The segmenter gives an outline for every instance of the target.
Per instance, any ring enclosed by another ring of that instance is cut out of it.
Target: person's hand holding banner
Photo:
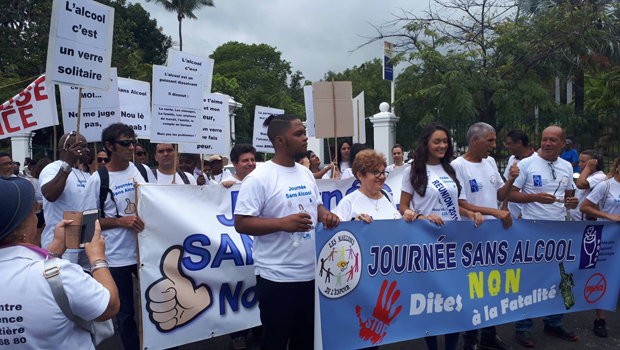
[[[146,309],[148,310],[150,319],[160,332],[169,332],[188,323],[210,307],[213,302],[211,289],[202,283],[197,289],[194,281],[182,271],[183,246],[172,246],[163,254],[160,267],[163,277],[148,287],[145,294],[147,301]]]
[[[395,290],[397,282],[393,281],[388,289],[384,305],[384,295],[389,281],[384,280],[382,284],[379,296],[375,307],[371,316],[364,322],[361,317],[361,307],[356,305],[356,312],[361,328],[359,334],[360,338],[366,341],[370,339],[373,345],[380,343],[386,335],[390,324],[397,316],[402,309],[402,305],[398,306],[391,317],[389,315],[394,305],[398,299],[401,293],[400,290]],[[377,327],[381,327],[381,329],[377,329]]]

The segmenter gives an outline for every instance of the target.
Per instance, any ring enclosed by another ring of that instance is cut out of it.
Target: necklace
[[[374,201],[360,189],[360,191],[375,207],[375,209],[378,213],[379,211],[378,202],[379,202],[381,198],[377,199]]]

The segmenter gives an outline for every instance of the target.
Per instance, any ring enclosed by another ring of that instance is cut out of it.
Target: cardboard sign
[[[42,75],[17,95],[0,106],[0,139],[6,138],[58,124],[55,94],[54,92],[53,85],[47,85],[46,76]]]
[[[89,0],[54,0],[48,46],[47,65],[46,70],[50,76],[50,80],[55,83],[109,91],[114,18],[114,8]]]
[[[393,58],[394,54],[394,49],[395,45],[391,43],[387,42],[384,42],[383,67],[383,79],[386,80],[393,81],[393,65],[387,63]]]
[[[352,99],[352,82],[317,82],[313,84],[313,103],[315,119],[316,138],[349,137],[354,136],[354,127]],[[335,133],[335,123],[338,127]]]
[[[268,127],[263,125],[265,120],[271,115],[285,114],[284,110],[280,109],[266,107],[260,106],[256,106],[255,109],[254,123],[253,140],[253,145],[256,149],[257,152],[270,153],[275,153],[273,146],[267,135]]]
[[[363,91],[352,100],[353,105],[354,119],[354,128],[355,136],[354,138],[355,142],[365,144],[366,142],[365,112],[364,97],[364,93]]]
[[[84,136],[88,142],[100,142],[102,131],[111,124],[120,122],[120,116],[118,86],[117,72],[116,68],[112,68],[110,76],[110,90],[106,91],[87,89],[82,89],[82,103],[80,123],[80,134]],[[61,86],[60,91],[61,95],[64,132],[68,133],[72,131],[77,131],[79,92],[79,88],[71,86]]]
[[[198,143],[201,138],[202,83],[202,75],[199,73],[153,65],[153,97],[152,120],[152,132],[151,141],[156,142],[181,143]]]
[[[123,78],[118,78],[118,91],[120,107],[120,118],[121,122],[130,126],[133,128],[138,138],[150,138],[151,134],[151,94],[150,83],[141,81]]]
[[[303,87],[304,94],[304,98],[306,113],[306,119],[307,137],[315,137],[316,133],[315,126],[315,119],[313,101],[313,89],[311,85]]]
[[[225,150],[225,145],[229,137],[226,131],[226,127],[228,115],[228,103],[229,97],[225,95],[206,93],[203,93],[203,105],[202,128],[201,141],[197,144],[193,144],[181,145],[180,151],[185,153],[202,154],[224,154]]]
[[[203,86],[202,90],[208,93],[212,92],[211,91],[214,61],[215,60],[209,58],[205,58],[188,54],[177,50],[169,49],[167,66],[173,68],[193,72],[201,73],[203,76]]]

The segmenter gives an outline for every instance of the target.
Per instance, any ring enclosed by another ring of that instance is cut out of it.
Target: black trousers
[[[472,345],[479,344],[478,337],[478,330],[471,330],[465,332],[463,337],[465,345]],[[488,339],[494,339],[497,333],[495,326],[490,326],[481,329],[481,338]]]
[[[135,321],[134,298],[134,293],[132,273],[137,276],[137,265],[133,265],[120,267],[110,267],[110,272],[116,284],[118,290],[120,302],[120,309],[116,317],[124,350],[140,350],[140,343],[138,329]]]
[[[287,344],[289,350],[312,350],[314,346],[314,311],[315,285],[314,280],[306,282],[293,282],[287,283],[270,281],[257,275],[257,290],[261,321],[263,328],[263,338],[261,350],[287,350]]]

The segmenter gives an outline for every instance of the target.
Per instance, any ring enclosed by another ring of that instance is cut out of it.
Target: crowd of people
[[[5,272],[0,279],[9,296],[2,301],[14,306],[24,320],[34,320],[45,316],[49,322],[22,322],[29,335],[27,348],[46,348],[45,344],[57,344],[61,348],[94,348],[87,332],[63,314],[46,284],[45,260],[56,258],[72,311],[84,320],[104,321],[115,316],[124,350],[139,349],[140,339],[135,317],[133,279],[138,277],[136,238],[146,225],[137,214],[135,183],[155,183],[165,185],[240,186],[235,211],[235,227],[237,231],[254,237],[254,261],[261,326],[251,330],[254,337],[262,338],[261,349],[312,349],[314,336],[315,268],[315,228],[320,221],[328,229],[338,226],[340,222],[400,219],[410,222],[426,220],[440,226],[451,220],[470,220],[478,228],[487,220],[501,220],[506,230],[518,219],[564,221],[601,220],[620,221],[620,177],[619,158],[615,160],[609,173],[605,173],[604,159],[594,149],[576,153],[562,128],[553,125],[544,129],[539,150],[533,148],[526,133],[521,130],[511,130],[503,142],[511,155],[503,175],[491,155],[498,143],[495,129],[486,123],[475,123],[467,132],[467,152],[457,158],[450,131],[440,123],[430,123],[421,130],[415,150],[407,153],[398,143],[391,150],[393,164],[389,165],[386,157],[362,144],[345,141],[338,145],[336,158],[323,168],[317,154],[308,149],[305,127],[296,115],[271,115],[265,122],[275,153],[274,157],[257,168],[255,148],[248,144],[236,144],[229,154],[235,173],[223,168],[228,160],[219,154],[205,161],[195,154],[177,154],[175,144],[163,143],[155,145],[156,170],[147,166],[148,153],[137,141],[133,129],[125,124],[113,124],[103,131],[101,141],[104,149],[91,152],[84,137],[69,132],[59,139],[60,159],[25,160],[25,169],[20,169],[8,153],[0,153],[0,189],[2,193],[0,225],[0,266]],[[72,223],[64,218],[63,213],[100,209],[95,237],[82,249],[67,249],[64,228]],[[323,204],[316,179],[345,179],[353,177],[359,181],[359,189],[345,196],[331,213]],[[465,349],[513,349],[497,336],[494,326],[463,333]],[[544,332],[574,342],[579,337],[562,323],[562,314],[544,317]],[[515,322],[515,338],[518,345],[534,347],[531,319]],[[383,187],[390,173],[404,167],[399,204]],[[607,337],[604,311],[597,309],[593,329],[596,336]],[[230,335],[234,349],[245,349],[250,329]],[[444,335],[446,350],[456,349],[460,333]],[[304,196],[286,196],[289,189],[304,187]],[[426,337],[428,349],[438,349],[437,337]],[[21,298],[37,290],[41,298]]]

